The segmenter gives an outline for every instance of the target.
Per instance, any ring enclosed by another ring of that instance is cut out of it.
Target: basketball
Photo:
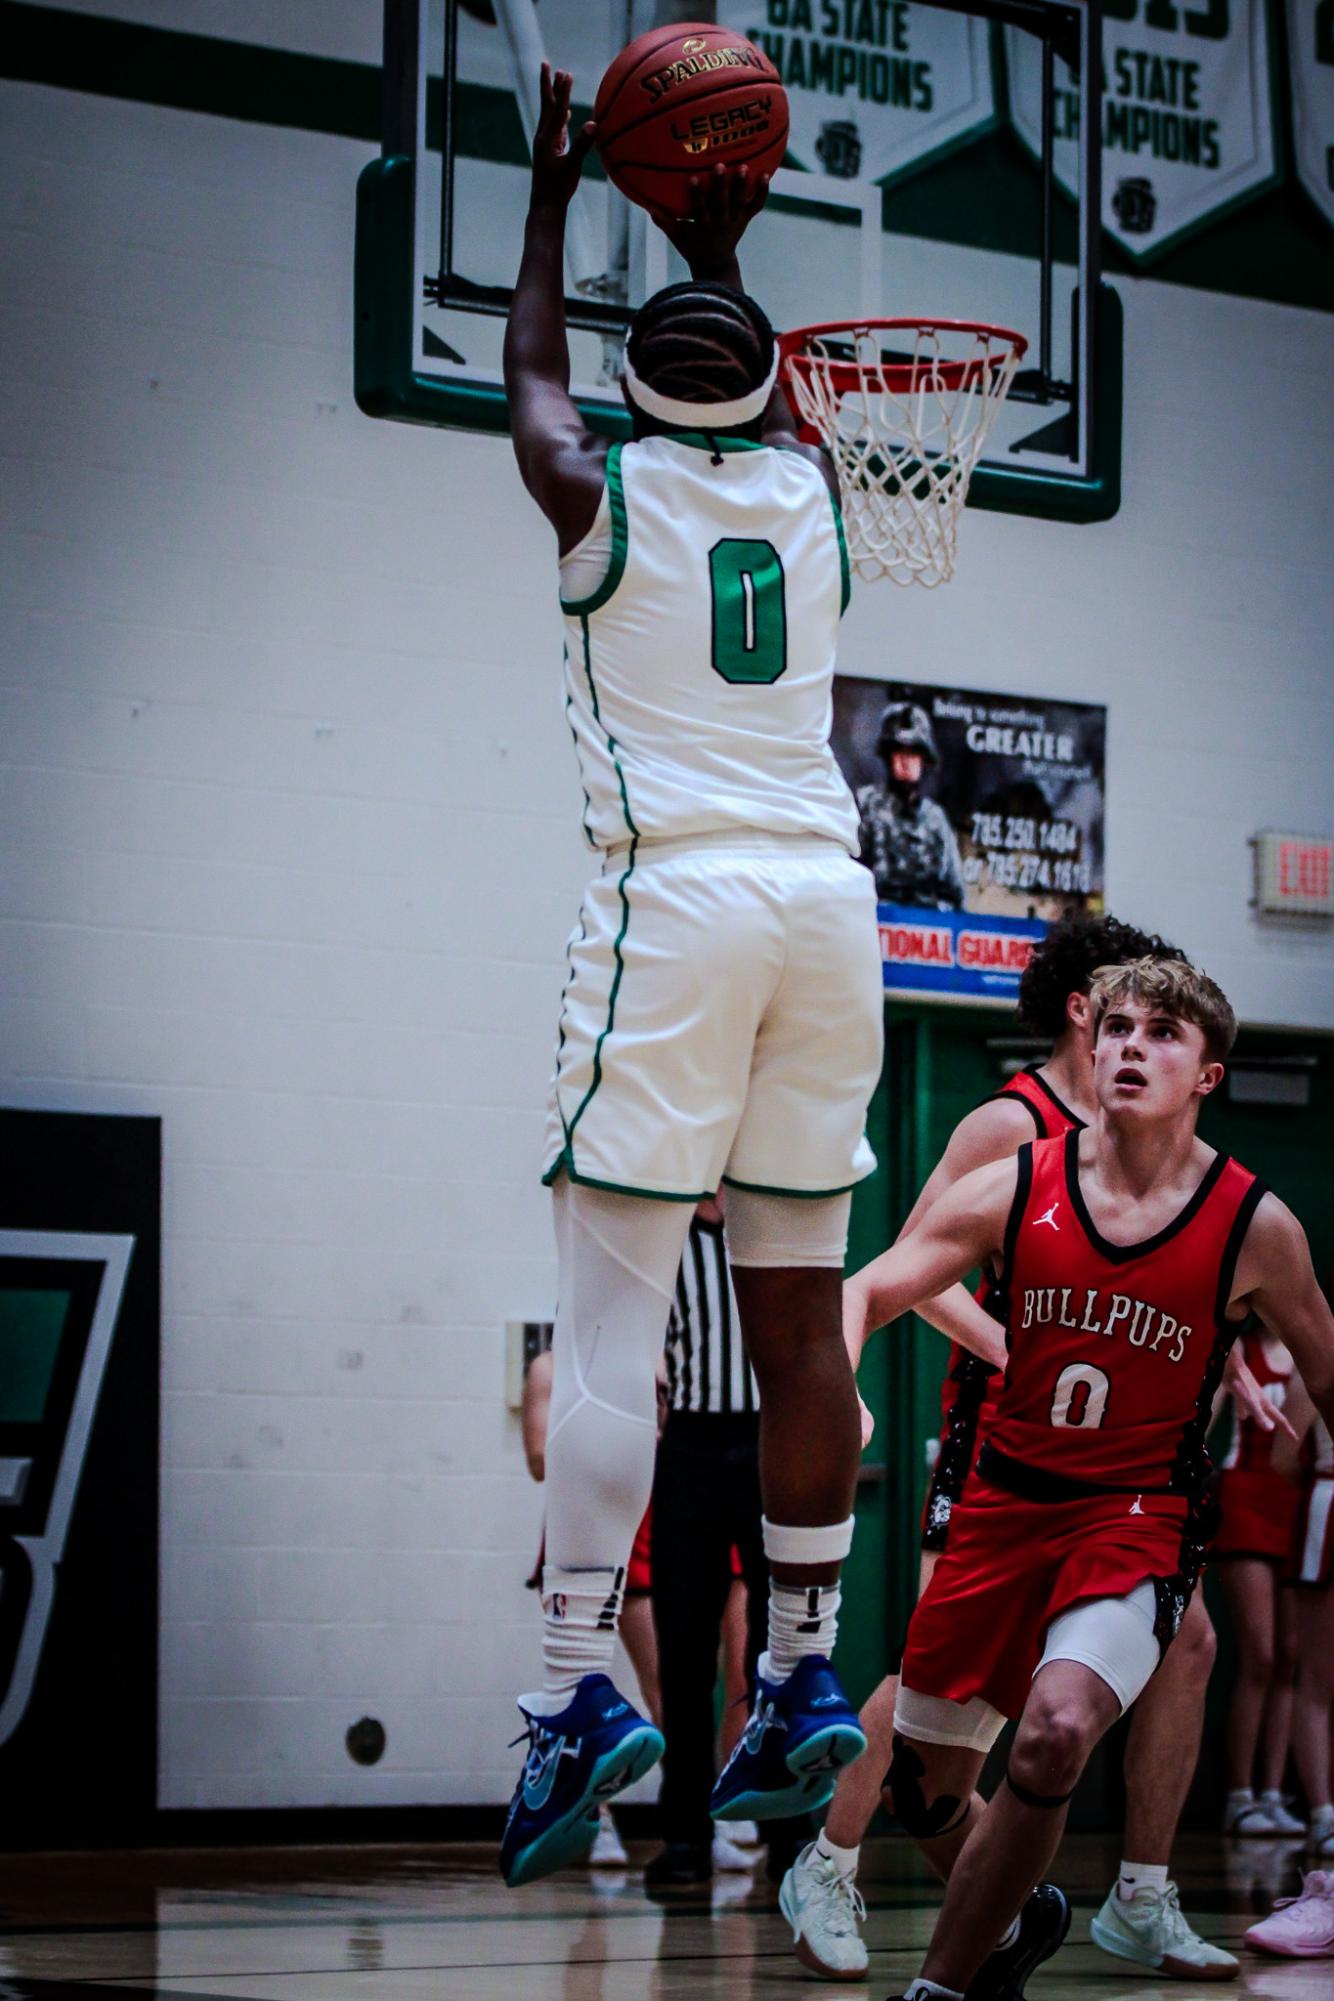
[[[634,40],[615,58],[603,77],[594,106],[598,149],[611,182],[630,199],[649,210],[679,217],[689,213],[688,180],[719,162],[748,165],[756,176],[770,174],[780,165],[786,149],[789,124],[788,99],[770,58],[744,36],[710,23],[687,23],[649,31]]]

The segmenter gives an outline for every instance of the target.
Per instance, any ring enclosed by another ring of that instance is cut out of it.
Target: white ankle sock
[[[1249,1786],[1230,1790],[1228,1794],[1226,1803],[1229,1808],[1233,1806],[1252,1802],[1254,1798],[1253,1789]]]
[[[1146,1888],[1165,1890],[1168,1879],[1168,1865],[1149,1865],[1122,1860],[1117,1883],[1117,1894],[1120,1901],[1131,1901],[1139,1889]]]
[[[902,2001],[965,2001],[961,1991],[950,1989],[928,1980],[923,1977],[912,1982],[906,1990]]]
[[[837,1632],[837,1616],[841,1597],[839,1584],[770,1581],[768,1635],[768,1679],[785,1681],[801,1659],[816,1654],[831,1655]],[[763,1548],[770,1566],[813,1568],[842,1562],[851,1549],[854,1519],[823,1525],[782,1525],[766,1517],[762,1519]]]
[[[839,1585],[784,1585],[770,1581],[768,1633],[769,1678],[775,1681],[786,1680],[802,1658],[816,1654],[827,1656],[832,1653],[837,1633],[837,1616],[842,1597]]]
[[[563,1570],[549,1564],[544,1566],[542,1587],[544,1676],[542,1690],[550,1705],[532,1713],[554,1714],[567,1705],[584,1675],[610,1672],[625,1578],[624,1569]]]
[[[823,1828],[815,1843],[816,1853],[823,1859],[833,1863],[842,1877],[850,1881],[855,1878],[859,1862],[860,1846],[842,1847],[832,1842]]]

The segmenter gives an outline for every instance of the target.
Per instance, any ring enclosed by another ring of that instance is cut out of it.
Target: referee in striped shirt
[[[726,1258],[720,1202],[709,1198],[698,1205],[683,1255],[665,1348],[665,1421],[658,1448],[653,1496],[651,1558],[653,1611],[658,1638],[664,1736],[660,1814],[665,1846],[645,1872],[649,1888],[706,1881],[712,1873],[713,1834],[708,1800],[715,1777],[714,1699],[722,1618],[733,1581],[732,1550],[737,1549],[747,1590],[747,1670],[751,1683],[765,1638],[768,1574],[762,1544],[758,1441],[758,1391],[744,1348]]]

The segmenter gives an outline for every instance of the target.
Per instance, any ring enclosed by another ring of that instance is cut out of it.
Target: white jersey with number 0
[[[840,516],[818,467],[798,452],[725,438],[713,442],[691,434],[648,439],[610,449],[603,503],[589,536],[561,565],[567,577],[588,545],[610,537],[611,563],[602,585],[581,599],[561,598],[567,636],[565,695],[586,800],[584,826],[592,846],[606,850],[636,839],[671,839],[736,830],[827,837],[858,853],[858,811],[829,746],[837,634],[848,593],[848,568]]]

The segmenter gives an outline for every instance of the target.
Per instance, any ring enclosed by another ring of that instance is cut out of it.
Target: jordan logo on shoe
[[[1144,1511],[1141,1504],[1142,1496],[1137,1495],[1136,1498],[1129,1511],[1130,1515],[1144,1515]]]
[[[630,1707],[629,1703],[623,1700],[609,1706],[602,1711],[603,1720],[608,1721],[627,1713]]]
[[[1056,1212],[1060,1205],[1059,1201],[1052,1204],[1046,1212],[1035,1220],[1034,1227],[1046,1225],[1052,1228],[1054,1232],[1059,1233],[1059,1226],[1054,1220]]]
[[[840,1701],[839,1695],[833,1692],[811,1697],[811,1708],[837,1706]]]

